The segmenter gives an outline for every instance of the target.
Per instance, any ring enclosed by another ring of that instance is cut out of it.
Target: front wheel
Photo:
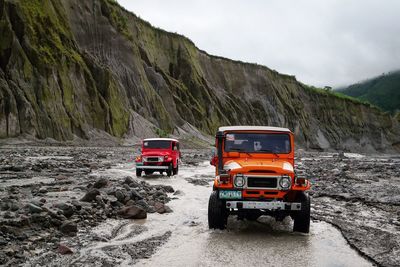
[[[177,168],[173,168],[173,175],[177,175],[178,173],[178,163],[176,167]]]
[[[166,171],[167,176],[170,177],[172,175],[173,169],[172,163],[171,163]]]
[[[143,170],[137,169],[136,170],[136,175],[137,177],[141,177],[142,171]]]
[[[222,230],[226,228],[228,215],[224,206],[223,205],[223,201],[220,200],[218,196],[218,191],[213,191],[209,199],[208,212],[208,219],[209,229],[220,229]]]
[[[310,197],[304,192],[299,195],[298,200],[299,201],[301,201],[301,210],[296,212],[293,217],[294,217],[294,222],[293,231],[297,232],[308,233],[309,233],[310,223]]]

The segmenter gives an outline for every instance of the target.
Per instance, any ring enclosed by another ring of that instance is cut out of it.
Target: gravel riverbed
[[[139,264],[144,260],[150,258],[174,236],[175,229],[162,224],[165,218],[173,218],[175,209],[181,204],[169,205],[185,197],[185,184],[205,190],[199,202],[193,205],[206,205],[208,188],[211,192],[212,170],[205,173],[197,167],[210,159],[208,150],[183,150],[183,167],[185,173],[174,180],[165,176],[156,175],[138,179],[134,175],[134,149],[123,147],[100,148],[92,147],[17,147],[2,146],[0,152],[0,264],[9,266],[22,265],[60,265],[64,264],[91,265]],[[370,156],[342,153],[320,153],[306,152],[299,150],[297,154],[297,170],[311,178],[313,185],[311,192],[312,198],[312,216],[314,221],[326,221],[339,229],[348,243],[372,263],[384,266],[400,266],[399,248],[400,232],[400,157],[386,155]],[[185,227],[206,229],[205,218],[181,221]],[[198,217],[202,217],[207,207],[198,206],[202,211]],[[151,223],[159,220],[159,224]]]

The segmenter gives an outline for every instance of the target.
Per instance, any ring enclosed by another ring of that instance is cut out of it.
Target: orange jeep
[[[220,127],[216,135],[216,143],[217,153],[210,162],[216,167],[216,176],[213,187],[213,191],[209,199],[208,214],[209,229],[225,229],[229,215],[237,215],[239,219],[255,220],[262,215],[269,215],[280,221],[290,215],[294,220],[293,231],[308,233],[310,224],[310,198],[306,192],[310,187],[309,181],[303,177],[296,177],[294,170],[294,135],[289,129],[275,127],[253,126],[234,126],[230,127]]]

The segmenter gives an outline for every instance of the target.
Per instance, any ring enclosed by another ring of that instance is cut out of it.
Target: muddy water
[[[239,221],[234,218],[229,219],[227,231],[208,230],[207,219],[207,211],[208,197],[211,191],[211,181],[209,180],[210,186],[201,186],[190,183],[184,178],[191,178],[204,180],[213,177],[214,168],[205,162],[197,166],[182,166],[179,175],[169,178],[162,176],[145,177],[141,178],[152,184],[167,184],[173,186],[175,190],[179,190],[183,193],[169,203],[174,212],[169,214],[150,214],[146,221],[137,221],[133,224],[144,226],[148,230],[129,238],[129,229],[133,229],[130,224],[121,229],[120,235],[111,242],[100,243],[87,249],[92,252],[96,251],[107,246],[119,246],[124,244],[133,243],[148,239],[154,236],[159,236],[171,231],[171,235],[167,242],[158,249],[156,253],[147,259],[143,259],[135,263],[139,266],[216,266],[229,265],[306,266],[372,266],[372,264],[363,258],[347,244],[340,232],[329,224],[322,222],[312,222],[309,235],[292,233],[292,223],[289,218],[279,223],[268,217],[261,217],[257,222]],[[129,174],[133,176],[132,166],[122,165],[107,172],[123,175]]]

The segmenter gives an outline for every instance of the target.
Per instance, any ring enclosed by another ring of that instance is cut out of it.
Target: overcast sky
[[[187,36],[201,49],[213,54],[239,60],[261,64],[280,72],[296,76],[298,80],[308,84],[319,86],[339,86],[353,83],[391,70],[400,69],[400,0],[167,0],[117,0],[121,5],[155,26]]]

